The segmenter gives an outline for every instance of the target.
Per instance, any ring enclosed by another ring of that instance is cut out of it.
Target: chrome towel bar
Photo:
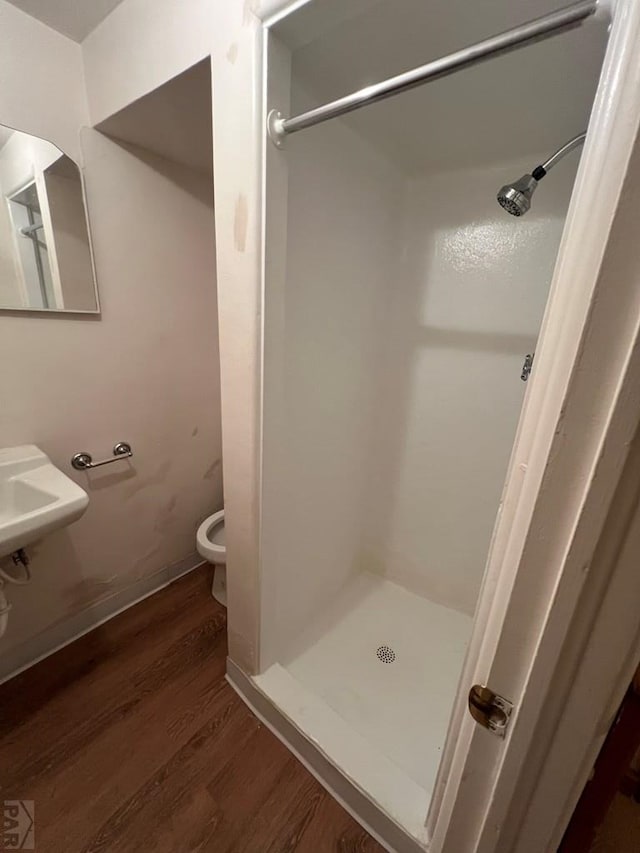
[[[71,462],[72,467],[77,470],[87,470],[103,466],[124,458],[129,458],[133,456],[131,445],[126,442],[119,442],[114,446],[112,457],[94,463],[91,454],[84,452],[77,453],[72,457]]]

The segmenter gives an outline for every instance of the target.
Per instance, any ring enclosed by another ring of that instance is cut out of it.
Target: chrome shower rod
[[[581,0],[576,3],[523,24],[416,68],[375,84],[293,117],[283,118],[279,112],[272,110],[268,117],[268,132],[273,142],[280,147],[285,136],[299,131],[416,87],[435,79],[443,77],[492,57],[545,38],[578,25],[597,11],[597,0]]]

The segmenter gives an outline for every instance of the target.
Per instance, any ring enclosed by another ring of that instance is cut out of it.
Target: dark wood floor
[[[246,707],[224,680],[226,648],[225,611],[210,597],[208,571],[197,570],[0,687],[0,799],[27,799],[35,802],[35,849],[41,853],[187,851],[255,851],[261,853],[348,851],[379,853],[382,849],[347,814]]]

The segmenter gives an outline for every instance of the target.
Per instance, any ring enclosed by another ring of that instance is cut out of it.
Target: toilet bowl
[[[215,567],[211,591],[214,598],[226,607],[227,603],[226,588],[226,549],[225,540],[224,509],[206,518],[198,528],[196,536],[196,545],[198,553]]]

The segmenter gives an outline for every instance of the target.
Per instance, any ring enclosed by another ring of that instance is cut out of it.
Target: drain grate
[[[390,664],[394,662],[396,658],[396,654],[394,650],[390,647],[386,645],[383,645],[378,648],[376,653],[378,658],[384,663]]]

